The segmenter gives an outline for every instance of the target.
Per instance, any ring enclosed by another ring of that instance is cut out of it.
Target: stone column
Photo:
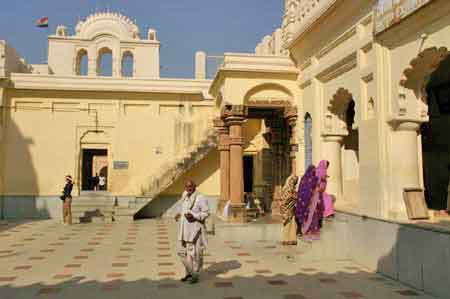
[[[243,160],[243,147],[242,126],[246,118],[247,110],[245,106],[239,105],[230,105],[226,107],[225,118],[226,123],[229,127],[230,164],[230,194],[231,204],[229,221],[235,223],[242,223],[246,221],[246,214],[244,200]]]
[[[329,177],[327,187],[327,192],[336,196],[337,199],[341,198],[343,193],[343,182],[342,171],[341,150],[342,144],[344,137],[343,135],[324,135],[325,149],[325,154],[326,158],[330,163],[328,170]]]
[[[289,127],[289,148],[291,167],[291,173],[293,174],[297,174],[297,169],[296,157],[298,150],[298,142],[296,136],[296,128],[298,116],[297,115],[297,111],[294,107],[290,109],[286,109],[285,113],[285,117],[287,120]]]
[[[219,118],[214,120],[214,125],[219,135],[219,143],[218,148],[220,155],[220,200],[218,204],[217,213],[218,217],[222,215],[223,209],[226,203],[230,198],[230,157],[229,134],[229,129],[223,120]]]
[[[418,133],[420,126],[420,122],[408,121],[399,121],[392,124],[394,129],[392,141],[392,169],[394,173],[394,178],[395,182],[391,185],[394,189],[393,192],[392,201],[390,205],[388,213],[390,217],[400,219],[407,219],[406,208],[403,199],[403,188],[421,188],[419,171],[420,169],[418,151]]]

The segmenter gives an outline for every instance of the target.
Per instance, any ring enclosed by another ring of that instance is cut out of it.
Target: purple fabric
[[[298,197],[296,207],[296,217],[300,228],[306,220],[308,216],[308,207],[311,201],[315,189],[317,185],[318,181],[316,174],[316,168],[312,165],[310,165],[301,179],[298,190]]]
[[[316,175],[319,179],[320,180],[326,180],[327,176],[327,170],[328,164],[326,160],[321,160],[319,163],[317,168],[316,169]]]

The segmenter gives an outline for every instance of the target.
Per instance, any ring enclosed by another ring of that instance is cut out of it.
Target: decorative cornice
[[[71,76],[65,76],[26,74],[13,73],[10,78],[14,89],[49,90],[76,91],[102,91],[133,92],[156,93],[172,93],[199,94],[203,95],[204,99],[213,99],[208,93],[211,80],[168,79],[157,79],[129,78],[125,79],[105,77]]]
[[[323,82],[327,82],[349,71],[357,66],[357,56],[356,52],[354,52],[349,55],[340,60],[340,61],[329,67],[317,75],[317,79],[318,79]]]

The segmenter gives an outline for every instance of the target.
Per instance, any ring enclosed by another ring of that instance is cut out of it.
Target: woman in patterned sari
[[[281,205],[280,209],[283,223],[283,238],[282,245],[297,245],[297,225],[295,219],[295,206],[297,198],[296,187],[299,178],[295,175],[290,175],[287,179],[282,189],[281,199],[282,199]]]
[[[328,218],[334,216],[335,212],[334,210],[332,197],[326,192],[327,182],[328,177],[327,172],[328,167],[329,165],[329,161],[325,160],[321,160],[316,170],[316,176],[318,177],[319,191],[321,197],[323,202],[324,208],[324,212],[323,216],[324,218]]]
[[[323,203],[319,194],[319,189],[318,179],[316,175],[316,168],[312,165],[310,165],[303,176],[299,185],[296,212],[297,219],[304,239],[310,241],[320,239],[320,222],[323,216]]]

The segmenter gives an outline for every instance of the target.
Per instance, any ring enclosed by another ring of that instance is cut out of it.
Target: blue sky
[[[0,39],[5,39],[30,63],[45,63],[47,59],[47,42],[46,35],[54,33],[56,25],[60,24],[67,25],[71,34],[79,16],[83,18],[96,10],[109,10],[117,11],[137,21],[142,37],[146,35],[148,27],[156,28],[161,45],[161,77],[192,77],[194,54],[196,50],[204,50],[209,55],[220,55],[224,52],[253,52],[256,45],[265,35],[273,32],[280,24],[282,20],[284,0],[96,0],[14,0],[3,4],[0,14]],[[49,16],[50,29],[35,27],[34,21],[43,16]]]

